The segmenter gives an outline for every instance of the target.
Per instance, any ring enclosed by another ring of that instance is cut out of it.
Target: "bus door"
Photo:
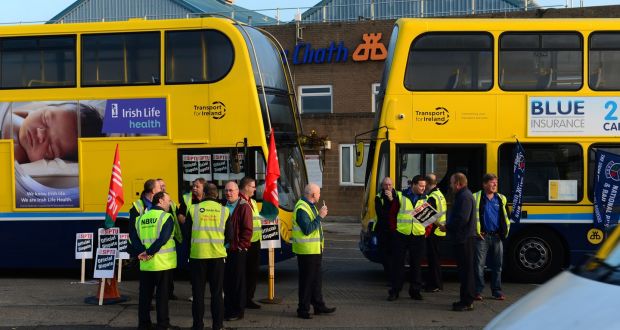
[[[397,146],[396,172],[398,177],[395,183],[400,190],[405,191],[409,186],[409,181],[416,175],[425,175],[431,173],[436,175],[438,183],[437,185],[448,201],[448,210],[450,209],[453,196],[450,190],[450,176],[457,172],[462,172],[467,176],[469,190],[476,191],[481,188],[481,180],[486,170],[486,150],[484,144],[447,144],[437,145],[433,144],[423,145],[406,144]],[[439,250],[443,265],[454,265],[454,260],[451,245],[443,238],[439,244]]]

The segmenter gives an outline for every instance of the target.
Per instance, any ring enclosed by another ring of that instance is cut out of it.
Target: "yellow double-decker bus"
[[[377,105],[378,111],[371,136],[363,214],[362,250],[369,259],[378,261],[371,226],[376,220],[374,200],[384,176],[392,176],[397,189],[406,189],[408,180],[418,174],[437,173],[440,189],[448,196],[450,176],[456,172],[466,173],[471,191],[481,190],[481,178],[487,171],[499,175],[499,191],[512,201],[513,171],[513,154],[517,139],[525,149],[525,179],[521,222],[512,224],[509,237],[504,246],[508,273],[518,279],[529,281],[543,280],[582,258],[583,254],[594,251],[603,238],[603,232],[593,231],[593,194],[594,152],[599,149],[620,153],[620,124],[618,106],[620,102],[620,31],[617,19],[402,19],[397,21],[392,33]]]
[[[121,22],[0,27],[0,164],[0,247],[3,251],[0,267],[20,268],[25,267],[57,268],[77,266],[73,254],[76,233],[92,232],[103,224],[115,146],[119,145],[125,202],[118,216],[126,217],[133,201],[139,198],[145,179],[163,178],[167,183],[167,190],[177,202],[189,190],[192,180],[203,178],[223,188],[227,181],[249,176],[257,179],[257,200],[261,200],[265,182],[268,132],[274,128],[281,174],[278,184],[281,223],[285,238],[290,229],[291,213],[307,182],[305,167],[298,139],[301,129],[290,72],[278,42],[267,33],[225,18],[203,18],[153,21],[138,19]]]

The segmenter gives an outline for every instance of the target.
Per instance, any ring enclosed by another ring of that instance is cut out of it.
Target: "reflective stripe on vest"
[[[324,241],[322,238],[322,227],[320,224],[318,229],[312,232],[308,235],[304,235],[297,222],[297,211],[302,210],[309,215],[310,221],[314,221],[318,214],[318,212],[315,206],[311,206],[303,200],[299,200],[296,204],[293,213],[293,221],[292,237],[291,239],[293,252],[297,254],[319,254],[322,252],[324,245]],[[312,209],[313,207],[317,214],[316,216]]]
[[[262,234],[262,223],[260,213],[258,209],[258,207],[255,200],[251,199],[250,200],[253,212],[253,232],[251,240],[251,242],[256,242],[261,240]]]
[[[475,200],[476,210],[475,208],[476,231],[479,236],[481,233],[481,226],[479,216],[481,199],[482,195],[482,190],[473,194]],[[510,220],[506,211],[506,206],[507,200],[505,196],[497,192],[497,194],[502,203],[501,207],[503,216],[504,216],[504,220],[506,224],[506,232],[504,238],[508,236],[510,225]]]
[[[446,200],[443,194],[438,189],[433,191],[428,195],[428,199],[434,198],[435,202],[437,211],[440,216],[436,223],[445,225],[446,221],[446,215],[447,205]],[[437,236],[445,236],[446,232],[440,230],[439,227],[435,227],[434,234]]]
[[[183,241],[183,238],[181,230],[180,224],[177,217],[177,210],[178,208],[175,202],[171,200],[171,204],[170,205],[171,211],[170,211],[172,218],[174,222],[174,229],[173,236],[176,241],[180,243]]]
[[[224,245],[225,241],[225,227],[229,212],[227,208],[214,201],[208,200],[197,204],[193,205],[192,228],[190,254],[190,258],[197,259],[206,259],[226,257],[226,249]]]
[[[186,206],[186,210],[185,215],[187,217],[189,215],[190,209],[192,206],[192,194],[191,192],[183,195],[183,199]]]
[[[136,219],[136,233],[147,250],[160,236],[163,225],[168,221],[173,221],[169,213],[161,210],[150,210]],[[155,255],[150,260],[144,261],[140,261],[140,271],[158,271],[176,268],[177,262],[175,242],[171,236]],[[154,221],[155,226],[152,225]]]
[[[144,214],[145,210],[145,206],[143,201],[142,200],[141,198],[133,203],[133,205],[138,212],[138,213],[140,216]]]
[[[401,203],[397,218],[397,231],[405,235],[410,235],[412,234],[416,236],[425,235],[425,227],[419,223],[414,220],[412,214],[411,214],[414,209],[410,199],[405,196],[400,192],[396,192],[401,201]],[[416,203],[415,207],[423,204],[427,200],[420,198]]]

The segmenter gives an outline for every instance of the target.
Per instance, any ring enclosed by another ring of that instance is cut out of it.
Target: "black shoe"
[[[169,296],[169,300],[178,300],[178,297],[176,295],[172,294],[170,295]]]
[[[304,319],[312,319],[312,316],[308,313],[310,312],[304,311],[306,312],[299,312],[298,310],[297,315],[298,317]]]
[[[420,292],[418,291],[411,291],[409,294],[411,298],[411,299],[416,300],[423,300],[423,298]]]
[[[460,303],[460,304],[453,305],[453,311],[473,311],[474,307],[473,308],[473,304],[464,304]]]
[[[246,303],[246,308],[251,309],[260,309],[261,307],[262,306],[258,304],[251,300]]]
[[[234,321],[241,320],[245,317],[242,315],[233,315],[235,316],[231,316],[225,319],[227,321]]]
[[[389,295],[387,299],[389,301],[394,301],[398,299],[399,295],[398,293],[389,293]]]
[[[315,315],[324,314],[329,314],[334,313],[336,309],[335,307],[331,307],[323,306],[318,308],[315,307],[314,309],[314,313]]]
[[[150,324],[143,324],[139,325],[137,329],[140,330],[153,330],[154,328],[154,326],[153,325],[149,323]]]

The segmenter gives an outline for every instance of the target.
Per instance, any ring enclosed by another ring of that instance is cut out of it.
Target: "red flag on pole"
[[[121,172],[120,157],[117,143],[110,181],[109,190],[107,200],[105,221],[104,228],[110,228],[114,226],[119,210],[124,205],[123,189]]]
[[[278,214],[279,200],[278,198],[277,181],[280,176],[280,171],[276,148],[275,145],[274,131],[272,127],[269,142],[269,153],[267,163],[265,190],[263,194],[263,205],[260,213],[264,217],[271,220],[275,219]]]

